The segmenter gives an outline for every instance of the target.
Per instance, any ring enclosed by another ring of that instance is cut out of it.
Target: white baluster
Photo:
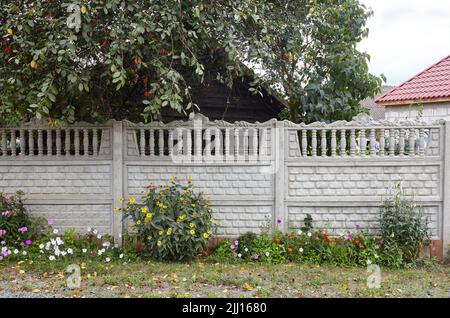
[[[61,138],[61,129],[58,128],[56,131],[56,156],[60,157],[62,155]]]
[[[331,156],[334,157],[336,156],[336,149],[337,145],[336,136],[336,131],[337,130],[333,129],[331,131]]]
[[[150,129],[149,134],[149,148],[150,156],[154,156],[155,154],[155,141],[154,130],[152,129]]]
[[[316,157],[317,155],[317,132],[314,128],[314,130],[312,130],[312,157]]]
[[[371,129],[370,130],[370,156],[373,157],[376,155],[376,148],[375,141],[376,143],[375,134],[375,129],[373,128]]]
[[[356,138],[355,129],[351,129],[350,132],[350,156],[353,157],[356,155]]]
[[[38,129],[38,156],[41,157],[43,156],[43,133],[42,129]]]
[[[383,127],[380,131],[380,150],[379,155],[383,157],[385,154],[385,130]]]
[[[321,131],[321,155],[322,157],[326,157],[327,155],[327,146],[326,131],[327,130],[323,129]]]
[[[20,129],[20,154],[18,154],[22,157],[25,156],[26,147],[25,144],[25,133],[24,129]]]
[[[140,157],[145,157],[146,155],[145,151],[146,147],[145,132],[145,131],[142,127],[140,130]]]
[[[93,147],[93,156],[97,157],[98,155],[98,131],[97,129],[93,129],[93,135],[92,139]],[[145,148],[144,151],[145,153]]]
[[[34,131],[31,129],[29,129],[28,132],[28,140],[29,150],[29,154],[30,156],[34,156],[34,134],[33,136]]]
[[[345,157],[347,155],[346,152],[346,131],[345,129],[341,129],[340,138],[341,136],[340,144],[341,142],[341,157]]]
[[[395,155],[395,131],[394,129],[390,129],[389,132],[389,155],[390,157],[394,157]]]
[[[307,157],[307,146],[308,148],[307,141],[307,131],[308,130],[304,129],[302,131],[302,155],[303,157]]]

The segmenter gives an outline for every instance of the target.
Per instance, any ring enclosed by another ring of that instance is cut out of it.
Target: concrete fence
[[[299,226],[307,214],[311,214],[318,226],[324,226],[340,231],[353,228],[357,224],[376,231],[381,202],[396,181],[401,181],[406,193],[414,196],[429,217],[433,239],[442,242],[446,251],[450,242],[450,172],[450,138],[450,124],[442,120],[431,124],[413,121],[395,122],[375,122],[365,115],[358,115],[352,122],[340,121],[329,124],[315,123],[307,125],[273,120],[263,123],[211,121],[200,114],[187,121],[177,121],[166,124],[158,122],[136,124],[126,121],[110,121],[102,125],[82,123],[52,128],[45,123],[34,121],[15,128],[0,128],[0,192],[11,193],[20,190],[26,192],[26,202],[35,214],[54,219],[55,226],[63,230],[72,227],[81,232],[92,226],[104,233],[112,233],[118,240],[123,230],[121,215],[112,211],[121,197],[134,197],[138,199],[148,184],[165,184],[173,175],[183,181],[192,176],[195,187],[210,196],[217,219],[221,221],[219,236],[235,236],[248,231],[258,231],[259,226],[268,217],[282,220],[282,229]]]

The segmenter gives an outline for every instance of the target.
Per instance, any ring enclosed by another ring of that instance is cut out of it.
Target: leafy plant
[[[31,245],[32,240],[46,231],[47,221],[40,218],[31,216],[29,212],[31,211],[25,207],[22,200],[23,192],[18,191],[15,195],[10,195],[10,196],[0,193],[0,241],[4,242],[3,246],[7,245],[17,247],[27,245]]]
[[[385,254],[389,254],[386,261],[390,264],[414,263],[417,259],[423,246],[429,241],[430,237],[428,229],[428,219],[424,214],[423,209],[417,205],[413,198],[410,199],[406,197],[400,181],[394,185],[391,197],[385,200],[380,217],[380,230],[384,248]]]
[[[192,181],[188,180],[187,185],[183,185],[172,178],[168,186],[156,186],[150,185],[146,194],[142,199],[142,203],[136,203],[134,198],[130,198],[123,211],[124,219],[131,218],[137,231],[137,237],[144,245],[147,254],[157,259],[176,261],[184,261],[193,259],[205,248],[216,228],[209,201],[202,194],[194,192]]]

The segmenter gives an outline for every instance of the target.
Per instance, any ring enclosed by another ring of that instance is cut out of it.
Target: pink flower
[[[53,225],[54,224],[54,220],[52,219],[48,219],[48,221],[47,221],[49,226]]]
[[[90,252],[90,256],[93,257],[95,256],[95,252],[93,250]]]
[[[7,205],[8,204],[12,203],[12,196],[7,196],[5,198],[4,196],[4,201]]]
[[[26,227],[22,227],[17,230],[23,234],[27,232],[28,232],[28,228]]]
[[[28,247],[29,246],[32,244],[32,241],[30,240],[26,240],[25,243]]]
[[[282,222],[281,219],[277,219],[276,222],[279,226]]]
[[[0,229],[0,237],[1,237],[6,234],[6,230]]]

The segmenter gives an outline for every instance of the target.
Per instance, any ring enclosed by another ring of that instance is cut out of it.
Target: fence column
[[[120,198],[124,197],[124,191],[123,186],[124,182],[123,173],[123,159],[124,139],[123,122],[113,121],[113,125],[112,134],[113,142],[112,146],[113,158],[112,170],[113,178],[113,201],[112,208],[116,207],[120,205],[119,200]],[[117,242],[121,247],[122,243],[122,228],[123,230],[122,214],[112,211],[113,215],[113,233],[116,244]]]
[[[448,251],[449,253],[450,235],[450,121],[445,121],[444,137],[445,143],[444,147],[444,151],[443,184],[443,225],[442,229],[443,251],[443,255],[444,259],[449,258]]]
[[[283,232],[287,231],[288,214],[285,208],[284,200],[285,194],[285,153],[286,145],[285,140],[286,132],[284,122],[280,121],[277,121],[276,124],[273,143],[275,154],[274,152],[275,184],[274,212],[275,224],[275,229],[283,230]],[[282,222],[281,226],[277,225],[275,220],[280,219]]]

